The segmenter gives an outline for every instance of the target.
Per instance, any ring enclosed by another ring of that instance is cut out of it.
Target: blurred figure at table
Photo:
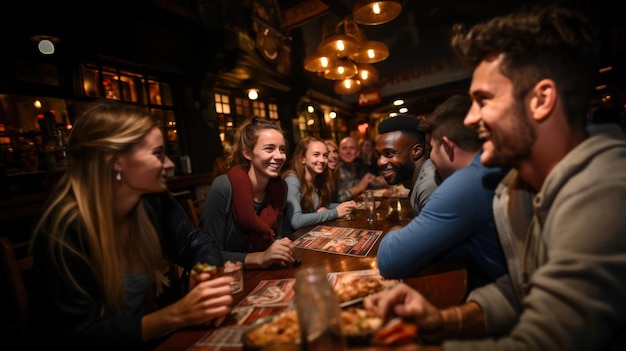
[[[431,150],[430,157],[443,181],[431,195],[423,210],[404,227],[387,233],[382,239],[377,254],[378,267],[382,275],[389,278],[404,278],[409,277],[433,261],[464,259],[468,273],[468,288],[471,289],[494,281],[507,272],[506,263],[498,239],[492,211],[492,203],[495,187],[505,174],[502,169],[486,167],[480,164],[481,150],[481,142],[473,130],[464,126],[463,121],[471,105],[470,97],[454,94],[437,107],[430,116],[420,123],[420,129],[424,131],[430,139]]]
[[[189,293],[169,306],[157,309],[157,298],[167,287],[167,278],[163,275],[164,259],[189,269],[198,261],[222,266],[223,260],[219,247],[206,233],[193,227],[185,211],[167,191],[166,173],[175,166],[165,153],[164,139],[157,120],[143,110],[112,104],[99,104],[90,108],[75,122],[69,138],[68,146],[71,162],[54,189],[34,230],[31,248],[34,260],[31,280],[29,339],[34,345],[33,349],[54,348],[77,350],[151,349],[170,332],[188,326],[220,323],[230,311],[233,300],[229,284],[233,278],[226,277],[209,280],[210,274],[190,274]]]
[[[287,170],[283,176],[287,186],[287,205],[285,213],[285,227],[290,227],[292,232],[303,227],[339,218],[350,214],[356,209],[356,204],[352,199],[341,203],[332,203],[333,189],[333,182],[327,165],[328,155],[328,149],[324,141],[313,137],[306,137],[297,144],[292,158],[291,169]]]
[[[426,144],[426,134],[419,129],[420,119],[412,115],[400,115],[385,119],[378,126],[378,135],[376,139],[376,150],[378,154],[378,164],[381,174],[389,185],[402,184],[405,188],[410,189],[409,196],[414,216],[418,216],[432,193],[437,187],[441,181],[432,162],[429,157],[429,148]]]
[[[363,162],[368,171],[369,172],[377,176],[379,175],[379,168],[377,164],[377,158],[375,154],[375,145],[373,140],[367,137],[359,140],[359,151],[360,149],[359,157]]]
[[[339,149],[337,145],[333,140],[328,139],[324,141],[329,151],[327,163],[327,167],[329,171],[333,189],[332,196],[333,201],[337,202],[336,201],[338,198],[338,193],[337,189],[339,176]]]
[[[330,140],[324,140],[329,152],[327,165],[331,173],[336,173],[337,170],[339,165],[339,150],[337,145],[334,141]]]
[[[617,125],[611,123],[585,126],[599,65],[598,47],[600,42],[597,32],[583,15],[563,8],[556,7],[547,9],[535,9],[493,19],[470,28],[456,27],[452,39],[453,48],[466,65],[474,70],[469,92],[474,101],[464,125],[475,128],[483,143],[482,164],[513,168],[499,185],[494,200],[494,211],[501,243],[506,253],[510,274],[494,283],[471,292],[466,303],[460,306],[438,310],[418,293],[403,286],[378,296],[365,304],[378,312],[413,319],[419,326],[421,339],[433,342],[454,338],[472,338],[443,342],[444,350],[626,350],[626,215],[626,137]]]
[[[200,226],[210,232],[215,238],[222,249],[225,260],[244,262],[244,268],[266,268],[274,264],[285,265],[294,261],[293,250],[290,239],[281,233],[281,217],[286,206],[287,189],[286,184],[280,176],[281,169],[286,161],[286,153],[287,147],[283,132],[278,123],[270,120],[254,117],[240,126],[235,135],[235,140],[230,156],[230,169],[225,173],[215,178],[208,192],[200,222]]]
[[[337,197],[334,202],[342,202],[353,199],[360,194],[372,184],[376,184],[376,175],[370,173],[364,164],[362,159],[359,158],[359,150],[357,140],[352,137],[344,137],[339,144],[339,153],[340,157],[339,166],[339,175],[336,187],[336,193]]]

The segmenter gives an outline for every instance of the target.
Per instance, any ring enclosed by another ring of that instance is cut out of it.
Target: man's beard
[[[495,133],[490,129],[491,140],[493,148],[490,159],[485,160],[484,165],[490,167],[500,167],[506,169],[513,168],[517,166],[524,160],[529,158],[532,152],[532,149],[537,137],[535,131],[524,110],[517,107],[514,112],[516,114],[512,117],[514,122],[511,128]]]

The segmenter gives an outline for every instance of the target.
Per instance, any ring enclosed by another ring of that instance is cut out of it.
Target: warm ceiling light
[[[335,93],[340,94],[350,94],[358,92],[361,88],[361,82],[357,79],[350,78],[340,81],[336,82],[334,88]]]
[[[357,23],[365,25],[379,25],[390,21],[396,18],[400,13],[402,9],[402,6],[399,0],[358,0],[354,2],[353,11],[353,18]]]
[[[356,52],[359,48],[359,44],[357,40],[347,35],[343,34],[337,34],[332,36],[321,42],[318,48],[319,53],[339,58],[347,56],[352,53]]]
[[[357,64],[357,75],[359,80],[361,81],[362,85],[370,86],[376,84],[379,79],[379,74],[377,69],[371,65],[367,64]]]
[[[331,119],[335,119],[337,117],[337,113],[334,111],[330,111],[329,116]]]
[[[328,70],[324,72],[324,78],[332,80],[340,80],[352,77],[356,75],[357,71],[357,66],[353,63],[346,59],[340,59],[335,65],[331,66]]]
[[[408,112],[408,108],[407,107],[403,107],[399,109],[399,113],[404,114],[406,114]]]
[[[307,107],[307,111],[308,113],[312,113],[315,112],[315,109],[313,105],[308,105]]]
[[[248,97],[250,100],[254,100],[258,99],[259,95],[259,90],[257,89],[249,89],[248,92]]]
[[[372,41],[368,40],[368,41],[363,42],[359,49],[355,52],[349,55],[350,59],[356,62],[361,63],[375,63],[380,62],[388,58],[389,54],[389,50],[386,44],[382,42],[378,41]]]
[[[324,55],[317,52],[315,52],[304,59],[304,69],[311,72],[325,72],[332,65],[335,60],[335,58],[328,55]]]
[[[400,99],[396,99],[398,100],[393,101],[393,105],[396,106],[400,106],[404,104],[404,100]]]

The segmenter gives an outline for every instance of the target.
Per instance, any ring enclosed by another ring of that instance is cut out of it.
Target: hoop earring
[[[116,179],[119,183],[121,180],[121,171],[118,171],[116,175]]]

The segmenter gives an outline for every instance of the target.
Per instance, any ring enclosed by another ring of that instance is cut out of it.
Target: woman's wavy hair
[[[301,185],[301,200],[300,202],[303,212],[308,212],[313,206],[314,193],[318,191],[319,200],[318,207],[313,209],[314,211],[321,207],[327,207],[333,199],[333,180],[327,166],[322,173],[317,175],[312,183],[308,182],[305,177],[306,173],[306,165],[302,162],[310,145],[315,142],[319,142],[325,145],[325,141],[314,137],[305,137],[299,141],[295,148],[292,158],[291,167],[284,175],[285,176],[291,173],[295,174],[299,180]]]
[[[42,235],[49,243],[49,253],[59,271],[65,274],[79,292],[86,293],[69,270],[69,262],[79,260],[91,268],[91,273],[99,285],[104,302],[102,315],[121,315],[124,309],[124,295],[123,286],[126,257],[130,255],[139,258],[155,282],[155,293],[160,293],[168,282],[162,272],[163,256],[159,239],[146,208],[142,201],[130,212],[128,253],[124,254],[120,248],[120,239],[117,231],[113,212],[115,177],[114,164],[116,155],[128,152],[141,141],[154,128],[158,128],[157,121],[145,110],[118,104],[95,104],[86,110],[74,124],[69,136],[68,149],[70,160],[68,167],[57,183],[45,205],[43,214],[34,229],[33,239]]]
[[[278,122],[272,120],[259,118],[255,116],[240,126],[236,132],[234,138],[234,144],[227,161],[228,167],[229,168],[236,165],[244,166],[248,170],[250,166],[250,161],[244,157],[244,151],[251,153],[255,146],[258,140],[258,131],[265,129],[273,129],[279,131],[283,136],[284,133]]]

